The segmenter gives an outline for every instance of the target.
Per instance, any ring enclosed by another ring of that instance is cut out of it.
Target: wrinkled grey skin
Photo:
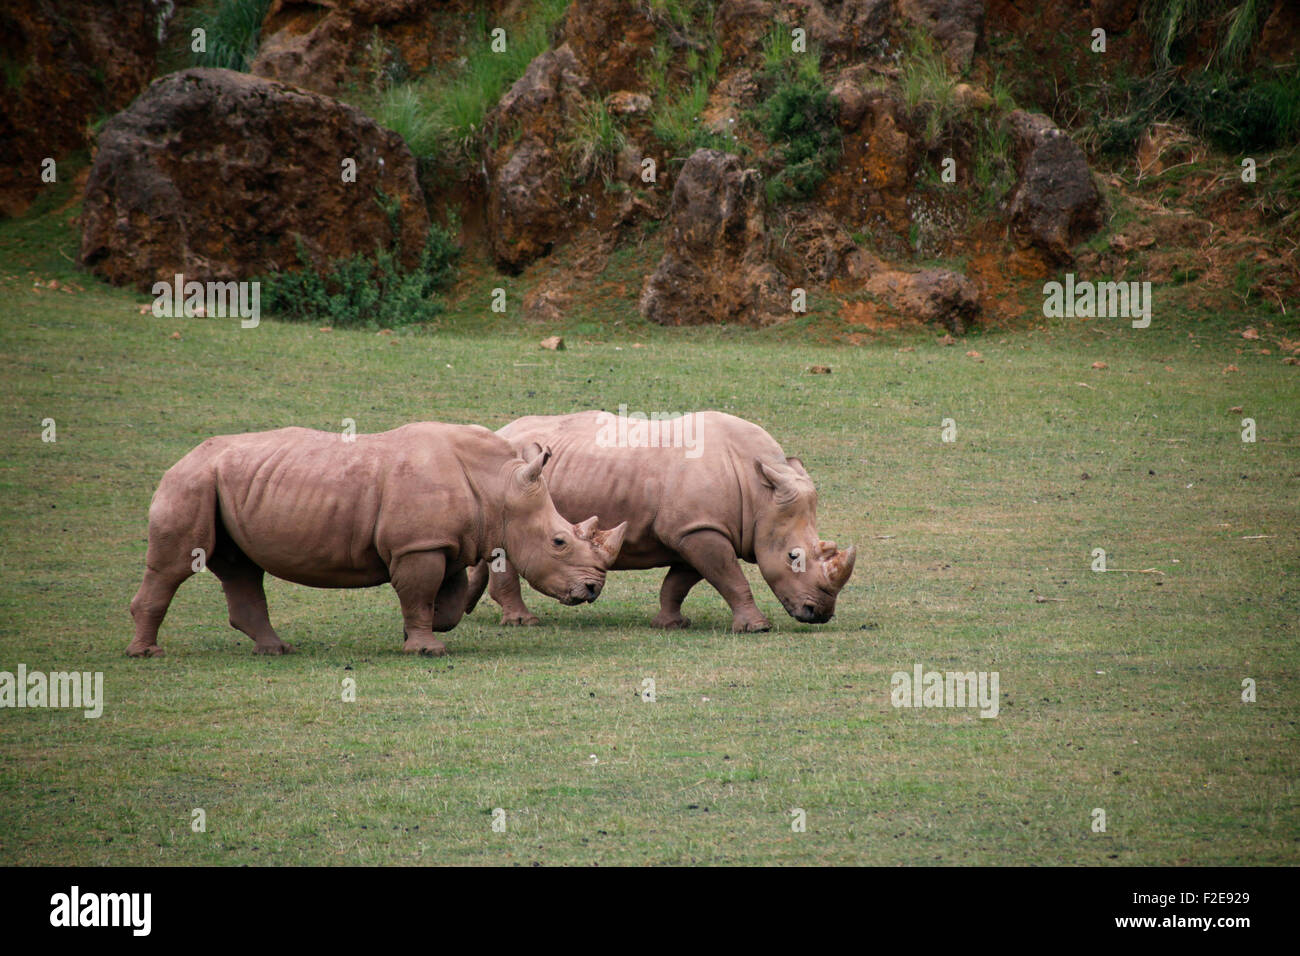
[[[482,427],[419,423],[345,442],[339,434],[296,428],[207,439],[165,473],[150,505],[146,575],[131,605],[136,634],[126,652],[134,657],[159,656],[157,632],[177,587],[195,572],[195,549],[221,583],[228,602],[230,624],[254,639],[256,654],[290,653],[270,624],[263,586],[264,574],[323,589],[369,587],[391,582],[402,606],[406,652],[441,656],[447,649],[433,634],[453,629],[464,613],[468,569],[502,548],[534,587],[568,605],[596,600],[625,530],[599,531],[594,518],[573,525],[556,511],[541,473],[551,451],[539,449],[522,461],[507,442]]]
[[[760,427],[730,415],[713,411],[695,413],[693,432],[698,446],[689,455],[683,447],[619,447],[608,444],[609,419],[591,410],[570,415],[524,417],[497,431],[521,454],[540,446],[553,448],[557,455],[543,470],[557,508],[565,515],[594,512],[601,523],[624,522],[628,529],[612,570],[669,567],[660,592],[660,609],[652,624],[666,629],[689,626],[680,606],[691,588],[703,578],[715,587],[731,607],[734,631],[766,631],[771,624],[757,608],[739,562],[754,562],[788,614],[804,623],[824,623],[833,616],[837,596],[852,574],[857,551],[820,540],[816,528],[816,489],[799,459],[786,457],[780,446]],[[530,625],[540,623],[523,602],[517,575],[508,563],[499,571],[484,563],[473,569],[466,609],[472,611],[486,587],[503,612],[503,625]]]

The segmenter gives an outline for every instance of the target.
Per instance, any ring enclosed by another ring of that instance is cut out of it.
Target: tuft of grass
[[[1147,0],[1142,7],[1142,21],[1152,41],[1152,58],[1157,68],[1166,68],[1180,61],[1186,52],[1185,48],[1207,20],[1216,26],[1209,62],[1225,67],[1237,66],[1246,59],[1273,4],[1271,0]]]
[[[652,133],[676,158],[684,158],[699,148],[715,148],[735,152],[739,146],[734,134],[715,131],[704,125],[702,117],[721,62],[722,52],[713,24],[712,5],[684,0],[672,0],[663,5],[658,20],[659,30],[649,59],[642,68],[642,75],[651,93],[655,106],[652,122]],[[686,50],[674,71],[674,48],[679,45]]]
[[[912,110],[922,111],[925,115],[925,137],[928,144],[935,145],[944,131],[960,112],[954,91],[956,81],[949,73],[941,51],[928,34],[920,30],[914,30],[908,35],[905,53],[901,61],[902,74],[900,80],[901,90],[905,104]]]
[[[246,72],[255,56],[260,40],[261,29],[271,0],[216,0],[212,5],[194,10],[189,29],[200,28],[205,32],[205,50],[191,53],[194,66],[222,68]]]
[[[627,145],[627,138],[617,121],[602,101],[590,101],[585,103],[568,137],[568,154],[573,177],[579,182],[598,173],[605,181],[610,178],[618,156]]]
[[[996,211],[1017,181],[1011,132],[1000,116],[981,117],[976,124],[976,144],[974,152],[973,177],[979,193],[977,200],[981,208],[987,211]]]
[[[382,126],[399,134],[417,158],[430,156],[438,150],[440,143],[440,131],[434,116],[428,111],[426,102],[413,85],[404,84],[388,88],[381,95],[377,104],[371,111],[374,120]]]

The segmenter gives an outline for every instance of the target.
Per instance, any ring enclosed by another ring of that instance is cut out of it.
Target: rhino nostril
[[[587,584],[586,587],[588,601],[594,601],[598,596],[601,589],[600,585]]]

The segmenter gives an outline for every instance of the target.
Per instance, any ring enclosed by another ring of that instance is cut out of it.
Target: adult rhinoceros
[[[819,539],[815,525],[816,488],[800,460],[786,457],[780,445],[761,427],[723,412],[705,411],[666,421],[638,420],[630,424],[608,412],[587,411],[563,416],[535,416],[518,419],[498,431],[519,453],[545,445],[557,453],[543,471],[557,508],[565,515],[594,511],[601,522],[625,522],[628,530],[612,570],[669,567],[660,592],[660,609],[652,624],[660,628],[681,628],[690,623],[681,613],[682,599],[703,577],[721,593],[733,612],[733,631],[766,631],[771,624],[757,608],[739,561],[754,562],[789,615],[804,623],[823,623],[833,616],[837,596],[852,574],[856,552]],[[489,581],[491,597],[503,608],[502,624],[527,625],[540,623],[523,603],[517,574],[507,561],[493,568],[485,562],[471,573],[467,611],[472,611]]]
[[[224,586],[231,625],[253,638],[257,654],[281,654],[292,650],[271,628],[263,586],[264,573],[316,588],[356,588],[391,582],[400,600],[407,652],[441,656],[447,649],[433,634],[454,628],[464,612],[467,587],[466,570],[501,549],[534,587],[568,605],[596,600],[626,529],[598,530],[595,518],[573,525],[555,509],[542,474],[550,449],[520,460],[508,442],[482,427],[419,422],[379,434],[348,436],[299,428],[217,437],[206,440],[165,473],[151,503],[145,576],[131,606],[136,635],[126,651],[130,656],[158,656],[157,632],[177,587],[205,563]]]

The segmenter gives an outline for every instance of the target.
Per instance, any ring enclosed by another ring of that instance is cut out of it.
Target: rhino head
[[[618,555],[627,527],[625,522],[610,530],[599,530],[595,516],[577,524],[570,523],[557,512],[542,475],[543,466],[551,456],[551,450],[534,446],[527,458],[518,462],[508,480],[504,514],[504,538],[507,558],[532,587],[568,605],[595,601],[603,586],[606,572]]]
[[[837,595],[852,575],[857,551],[853,545],[841,552],[833,542],[819,540],[816,528],[816,490],[800,459],[791,457],[782,465],[755,459],[760,485],[756,511],[754,545],[755,559],[765,580],[790,616],[803,623],[825,623],[833,617]]]

